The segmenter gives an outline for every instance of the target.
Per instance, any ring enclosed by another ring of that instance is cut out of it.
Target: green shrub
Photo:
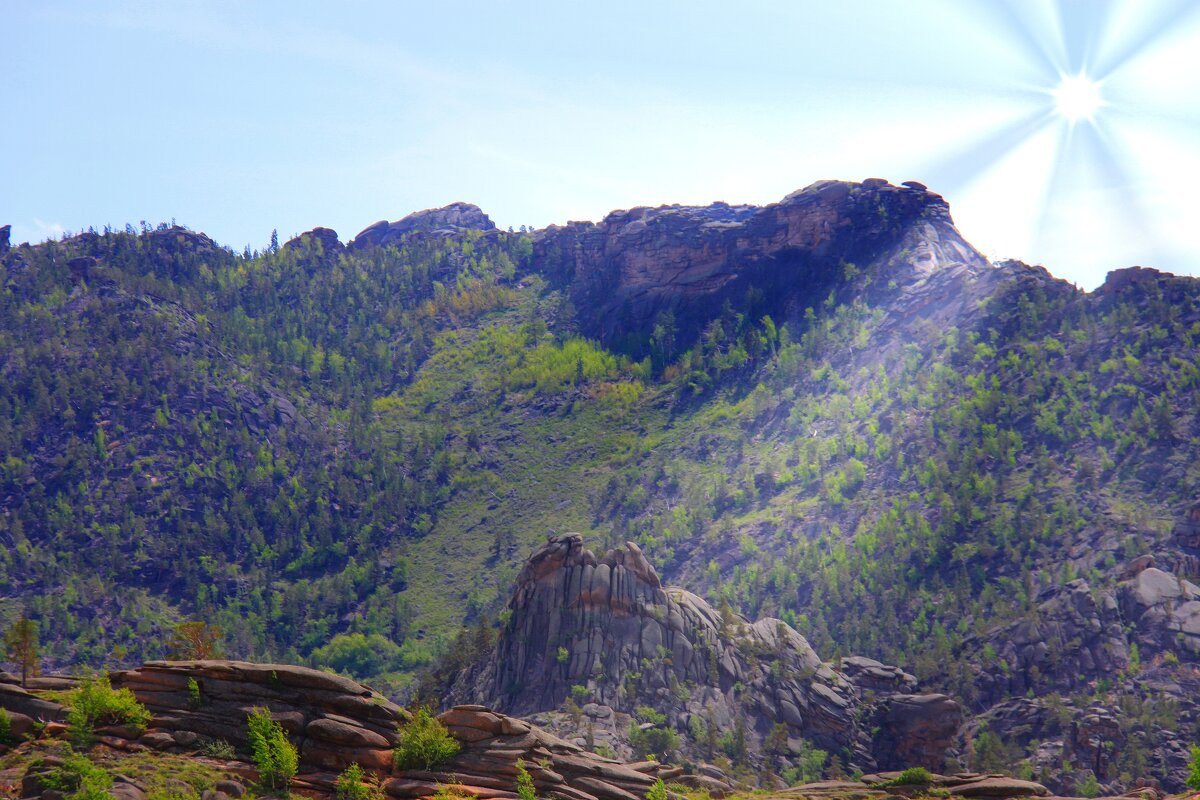
[[[191,709],[196,709],[200,708],[202,701],[199,684],[194,677],[189,677],[187,685],[188,693],[188,704]]]
[[[532,777],[524,765],[523,761],[518,759],[516,766],[517,773],[516,778],[516,792],[520,800],[537,800],[536,789]]]
[[[286,789],[291,779],[296,773],[298,765],[298,754],[296,748],[291,743],[281,725],[273,720],[268,709],[260,708],[253,711],[248,718],[249,739],[255,763],[258,769],[260,784],[269,789]]]
[[[0,744],[8,744],[13,741],[11,717],[6,709],[0,707]]]
[[[365,775],[358,763],[351,763],[339,776],[335,784],[337,800],[380,800],[382,793],[378,784],[375,780]]]
[[[1191,748],[1191,758],[1189,764],[1189,774],[1185,784],[1194,790],[1200,791],[1200,746],[1193,745]]]
[[[459,743],[450,734],[444,725],[425,708],[418,708],[410,722],[402,726],[399,732],[399,741],[394,752],[394,764],[400,770],[415,769],[432,770],[454,757],[461,749]]]
[[[887,788],[900,786],[921,785],[926,785],[933,782],[933,776],[928,770],[922,767],[912,767],[904,770],[897,777],[890,780],[871,785],[871,788]]]
[[[40,776],[39,780],[43,787],[60,792],[72,800],[112,800],[108,790],[113,784],[113,778],[109,773],[89,760],[85,755],[71,752],[58,767]]]
[[[202,755],[210,758],[229,761],[236,759],[237,754],[235,748],[227,741],[223,739],[213,739],[202,744],[200,751]]]
[[[652,756],[660,760],[664,759],[671,753],[678,749],[680,742],[678,734],[672,729],[668,727],[653,727],[644,729],[635,722],[631,722],[628,731],[629,742],[638,757],[646,758]]]
[[[70,709],[67,719],[69,740],[76,746],[87,747],[93,742],[95,727],[109,725],[129,725],[140,732],[145,730],[152,717],[147,708],[139,702],[130,690],[124,688],[119,690],[113,690],[106,675],[83,678],[78,686],[65,694],[64,703]]]
[[[456,785],[441,785],[430,800],[475,800],[475,796]]]
[[[912,767],[902,771],[896,780],[898,785],[914,785],[927,784],[933,782],[933,776],[928,770],[922,767]]]
[[[646,800],[668,800],[668,793],[664,782],[660,777],[651,786],[647,791],[646,796]]]

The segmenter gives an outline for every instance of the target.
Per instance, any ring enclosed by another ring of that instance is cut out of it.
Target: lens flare
[[[1055,100],[1057,113],[1072,123],[1083,121],[1094,122],[1097,111],[1105,105],[1100,84],[1081,73],[1075,76],[1064,76],[1052,93]]]

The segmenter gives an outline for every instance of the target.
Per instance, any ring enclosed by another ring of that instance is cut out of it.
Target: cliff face
[[[570,223],[563,227],[553,226],[538,233],[533,254],[540,268],[567,286],[586,335],[635,351],[646,350],[654,327],[669,314],[673,319],[676,344],[680,352],[728,302],[736,311],[787,319],[820,302],[848,273],[887,267],[899,270],[890,278],[906,281],[948,268],[985,271],[987,261],[958,235],[944,200],[915,182],[898,187],[876,178],[861,183],[822,181],[763,208],[719,203],[706,207],[669,206],[615,211],[599,223]]]
[[[598,557],[585,548],[580,535],[554,537],[531,557],[520,574],[509,608],[511,614],[492,655],[481,665],[458,677],[456,699],[474,699],[511,714],[528,715],[557,708],[569,697],[584,704],[587,717],[611,721],[649,706],[665,715],[668,728],[713,737],[741,730],[753,753],[761,754],[774,725],[782,724],[794,753],[802,738],[842,758],[847,765],[870,769],[917,765],[940,769],[959,727],[961,709],[945,695],[913,695],[916,679],[896,668],[861,658],[845,659],[839,669],[823,662],[801,635],[781,620],[765,618],[752,623],[728,610],[718,611],[690,591],[663,587],[656,572],[633,542]]]

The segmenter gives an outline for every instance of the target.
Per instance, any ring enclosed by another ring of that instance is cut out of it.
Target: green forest
[[[1200,282],[1163,276],[1112,292],[1085,293],[1036,269],[1017,267],[963,328],[897,320],[888,299],[903,291],[880,265],[845,265],[822,302],[782,320],[728,302],[691,341],[678,338],[669,313],[642,334],[650,353],[639,359],[583,337],[567,286],[540,268],[529,233],[467,231],[454,236],[414,236],[387,247],[327,253],[315,237],[238,255],[183,227],[88,233],[10,252],[0,265],[0,611],[10,623],[22,612],[39,621],[48,666],[116,667],[162,656],[177,623],[193,619],[219,626],[227,655],[325,667],[399,691],[467,629],[490,630],[501,618],[520,561],[551,532],[580,531],[602,545],[637,541],[665,577],[752,618],[772,614],[794,625],[826,659],[856,652],[899,665],[971,702],[971,665],[989,654],[962,644],[1035,611],[1039,592],[1084,577],[1095,588],[1116,582],[1124,563],[1166,539],[1198,482]],[[1072,676],[1046,676],[1045,690],[1078,691]]]

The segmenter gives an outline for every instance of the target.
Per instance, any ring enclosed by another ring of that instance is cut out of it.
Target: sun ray
[[[1055,30],[1044,39],[1035,35],[1033,27],[1019,14],[1009,0],[983,0],[983,2],[968,5],[971,11],[982,9],[989,15],[992,20],[1007,31],[1011,42],[1022,49],[1038,66],[1046,75],[1053,76],[1067,69],[1066,54],[1062,47],[1062,29]],[[1044,27],[1054,27],[1061,22],[1058,18],[1052,15],[1047,21],[1051,25]],[[959,8],[967,8],[968,4],[953,4]]]
[[[1093,150],[1092,161],[1105,177],[1108,185],[1122,191],[1122,208],[1128,215],[1128,223],[1146,250],[1148,262],[1158,261],[1160,246],[1150,216],[1146,211],[1144,199],[1135,176],[1128,170],[1129,159],[1118,152],[1122,145],[1107,131],[1106,125],[1084,127],[1082,139]]]
[[[1035,228],[1032,238],[1033,253],[1045,250],[1050,237],[1049,213],[1054,204],[1055,199],[1062,195],[1065,181],[1066,166],[1064,154],[1070,152],[1075,125],[1060,125],[1050,173],[1046,179],[1038,205],[1039,210],[1035,217]]]
[[[929,164],[923,174],[930,175],[930,185],[944,194],[952,196],[965,190],[978,180],[990,165],[1002,158],[1055,120],[1055,115],[1050,109],[1040,108],[1016,120],[1004,128],[991,132],[946,157],[941,157]]]
[[[1103,38],[1111,8],[1111,4],[1096,2],[1082,2],[1078,0],[1056,0],[1055,9],[1057,14],[1069,71],[1076,72],[1086,70],[1095,52]]]
[[[1192,0],[1177,0],[1166,4],[1166,7],[1151,17],[1149,22],[1131,38],[1123,42],[1111,53],[1102,53],[1093,65],[1092,73],[1100,80],[1104,80],[1156,42],[1159,38],[1183,25],[1200,10],[1200,4]]]
[[[1072,126],[1065,124],[1060,129],[1059,146],[1052,172],[1047,181],[1036,218],[1038,222],[1033,241],[1035,252],[1052,254],[1068,247],[1077,250],[1103,250],[1107,259],[1129,258],[1119,247],[1111,254],[1105,249],[1104,236],[1077,241],[1083,231],[1100,226],[1110,237],[1117,228],[1121,231],[1116,241],[1137,241],[1138,259],[1143,264],[1155,264],[1160,254],[1159,241],[1146,209],[1138,183],[1126,168],[1120,153],[1121,146],[1106,131],[1103,125]],[[1104,266],[1115,268],[1127,264],[1114,260]]]

